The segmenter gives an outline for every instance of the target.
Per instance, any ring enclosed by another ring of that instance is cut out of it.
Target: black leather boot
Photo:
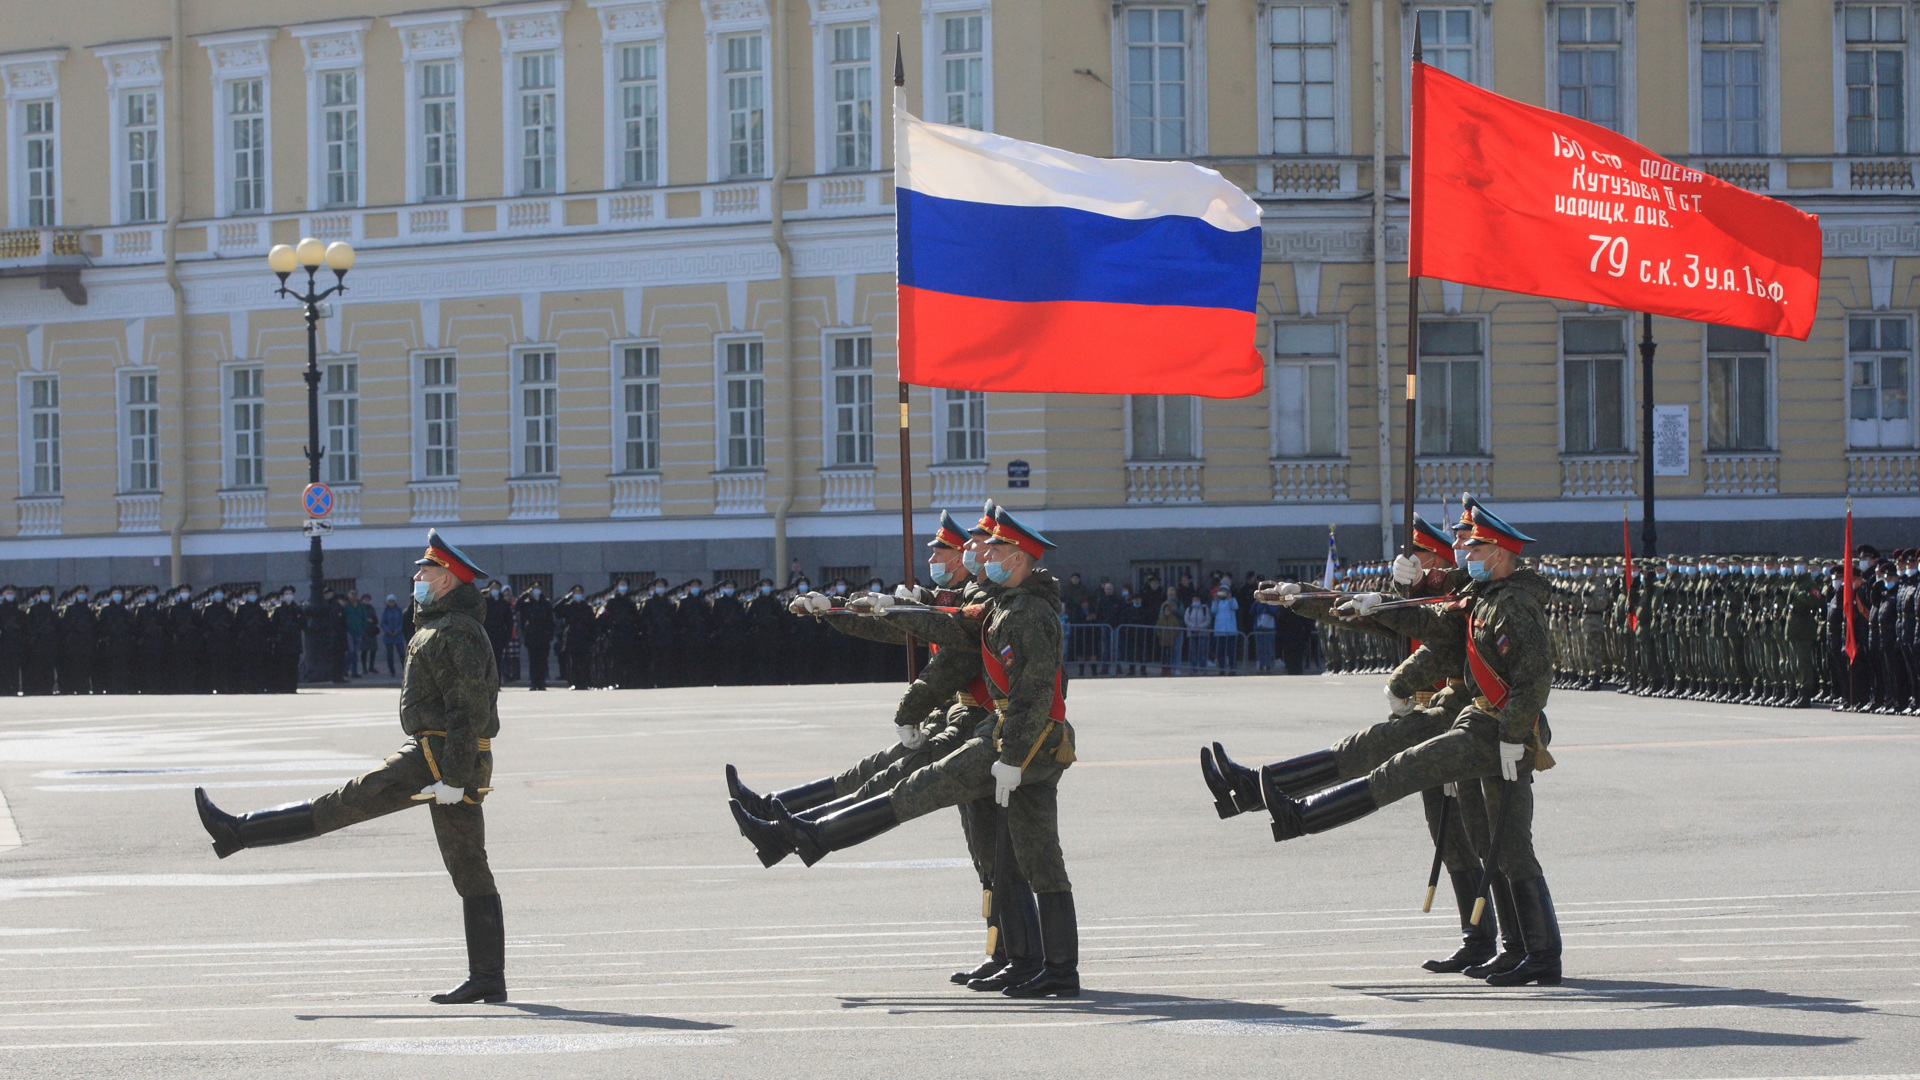
[[[1329,830],[1356,820],[1379,809],[1372,796],[1368,778],[1361,777],[1315,793],[1299,801],[1276,793],[1270,785],[1266,791],[1268,808],[1272,816],[1272,832],[1276,842]]]
[[[729,763],[724,769],[730,798],[737,801],[754,817],[769,821],[773,816],[769,802],[777,797],[790,812],[798,813],[818,806],[834,798],[834,780],[830,776],[766,795],[757,794],[740,782],[736,768]]]
[[[223,859],[244,848],[270,846],[295,842],[315,836],[311,802],[290,803],[237,816],[227,814],[212,803],[203,789],[196,787],[194,792],[196,805],[203,826],[211,838],[214,854]]]
[[[993,947],[981,964],[972,970],[955,972],[950,977],[950,982],[964,987],[974,980],[988,978],[996,974],[1007,965],[1006,944],[1004,934],[998,931],[1001,921],[999,913],[993,906],[993,891],[982,890],[985,901],[987,926],[992,937]]]
[[[803,811],[795,811],[796,815],[811,821],[817,821],[825,817],[854,805],[859,801],[856,794],[848,794],[809,808]],[[776,795],[771,798],[779,798],[781,803],[791,811],[793,807],[786,803],[783,797]]]
[[[1259,772],[1259,783],[1262,799],[1260,805],[1271,807],[1276,799],[1299,799],[1336,783],[1339,779],[1335,755],[1332,750],[1323,750],[1265,765]]]
[[[1012,998],[1079,997],[1077,919],[1073,896],[1070,891],[1038,893],[1039,917],[1044,954],[1044,967],[1036,976],[1002,991],[1004,995]]]
[[[1461,973],[1471,978],[1485,979],[1492,975],[1511,971],[1523,962],[1527,951],[1522,924],[1518,915],[1511,885],[1502,874],[1495,873],[1490,879],[1490,889],[1498,922],[1499,952],[1490,961],[1464,969]]]
[[[1006,962],[999,968],[964,984],[969,990],[979,992],[1000,992],[1028,981],[1040,974],[1043,968],[1041,916],[1029,883],[1024,878],[1017,877],[1000,887],[1001,896],[998,914],[1002,928],[1000,943],[1005,949]]]
[[[443,1004],[499,1003],[507,1001],[507,990],[504,978],[504,930],[500,896],[492,895],[462,898],[469,967],[469,977],[455,989],[431,998],[434,1003]]]
[[[1525,959],[1517,966],[1507,972],[1492,974],[1486,980],[1489,986],[1510,987],[1536,983],[1542,986],[1560,985],[1562,978],[1562,941],[1549,890],[1543,877],[1534,877],[1510,883],[1527,948]]]
[[[1259,772],[1235,762],[1227,756],[1222,745],[1216,741],[1210,749],[1204,747],[1201,752],[1201,763],[1203,778],[1214,796],[1217,814],[1223,819],[1263,808]]]
[[[895,827],[900,822],[892,805],[890,792],[874,797],[814,821],[794,816],[777,800],[773,801],[774,821],[786,833],[787,839],[808,866],[814,865],[828,853],[862,843]]]
[[[1470,921],[1477,898],[1478,876],[1477,871],[1448,871],[1459,912],[1462,940],[1459,948],[1451,957],[1441,960],[1429,960],[1422,965],[1425,970],[1437,973],[1457,973],[1486,962],[1495,955],[1495,937],[1492,920],[1484,916],[1477,927]]]
[[[785,830],[775,823],[750,814],[738,799],[729,801],[729,808],[743,836],[754,845],[758,857],[765,868],[771,868],[793,852],[794,848]]]

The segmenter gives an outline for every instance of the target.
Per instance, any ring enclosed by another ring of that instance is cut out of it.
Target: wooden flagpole
[[[899,460],[903,569],[903,581],[911,585],[917,581],[913,548],[913,500],[911,474],[910,387],[898,367],[898,402]],[[896,52],[893,76],[894,129],[896,142],[904,132],[899,119],[904,107],[905,71],[900,35],[896,32]],[[910,636],[907,640],[907,675],[910,683],[917,679],[917,653],[914,641]],[[896,358],[901,353],[896,341]],[[900,148],[896,145],[896,158]]]
[[[1417,203],[1410,197],[1408,224],[1409,241],[1408,312],[1405,402],[1405,471],[1403,487],[1403,554],[1413,554],[1413,522],[1417,489],[1417,383],[1419,279],[1412,274],[1412,238]],[[1411,197],[1417,172],[1413,152],[1418,140],[1409,138],[1408,189]],[[1415,18],[1412,62],[1417,65],[1424,61],[1418,18]],[[1410,110],[1410,132],[1421,120]],[[1376,185],[1386,182],[1384,176],[1373,178]],[[1390,529],[1391,525],[1383,521],[1382,527]]]

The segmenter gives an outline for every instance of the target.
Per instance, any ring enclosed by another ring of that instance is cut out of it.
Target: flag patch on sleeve
[[[1498,653],[1503,657],[1507,655],[1510,645],[1509,639],[1506,634],[1502,634],[1496,639],[1495,646]]]

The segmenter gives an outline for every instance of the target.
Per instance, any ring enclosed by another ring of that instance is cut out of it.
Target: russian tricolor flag
[[[1261,251],[1260,210],[1244,192],[1213,170],[1182,162],[1098,159],[971,129],[928,123],[895,108],[900,377],[912,384],[971,390],[1098,393],[1189,394],[1224,398],[1245,397],[1261,390],[1263,364],[1254,344]]]

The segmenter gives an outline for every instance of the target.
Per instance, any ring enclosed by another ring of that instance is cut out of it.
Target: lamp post
[[[305,375],[308,409],[308,443],[305,452],[309,467],[309,483],[319,483],[321,462],[324,451],[320,444],[320,427],[318,393],[321,376],[317,364],[317,324],[320,317],[319,304],[328,297],[345,291],[344,277],[355,261],[355,252],[348,243],[338,242],[323,246],[320,240],[310,237],[301,240],[297,246],[275,245],[268,254],[269,266],[281,282],[275,294],[297,300],[304,305],[307,334],[308,363]],[[318,532],[310,538],[310,606],[316,610],[321,602],[324,581],[322,540]],[[304,294],[289,288],[286,281],[299,269],[305,270],[306,284]],[[335,283],[324,288],[317,287],[315,275],[323,265],[334,272]]]

